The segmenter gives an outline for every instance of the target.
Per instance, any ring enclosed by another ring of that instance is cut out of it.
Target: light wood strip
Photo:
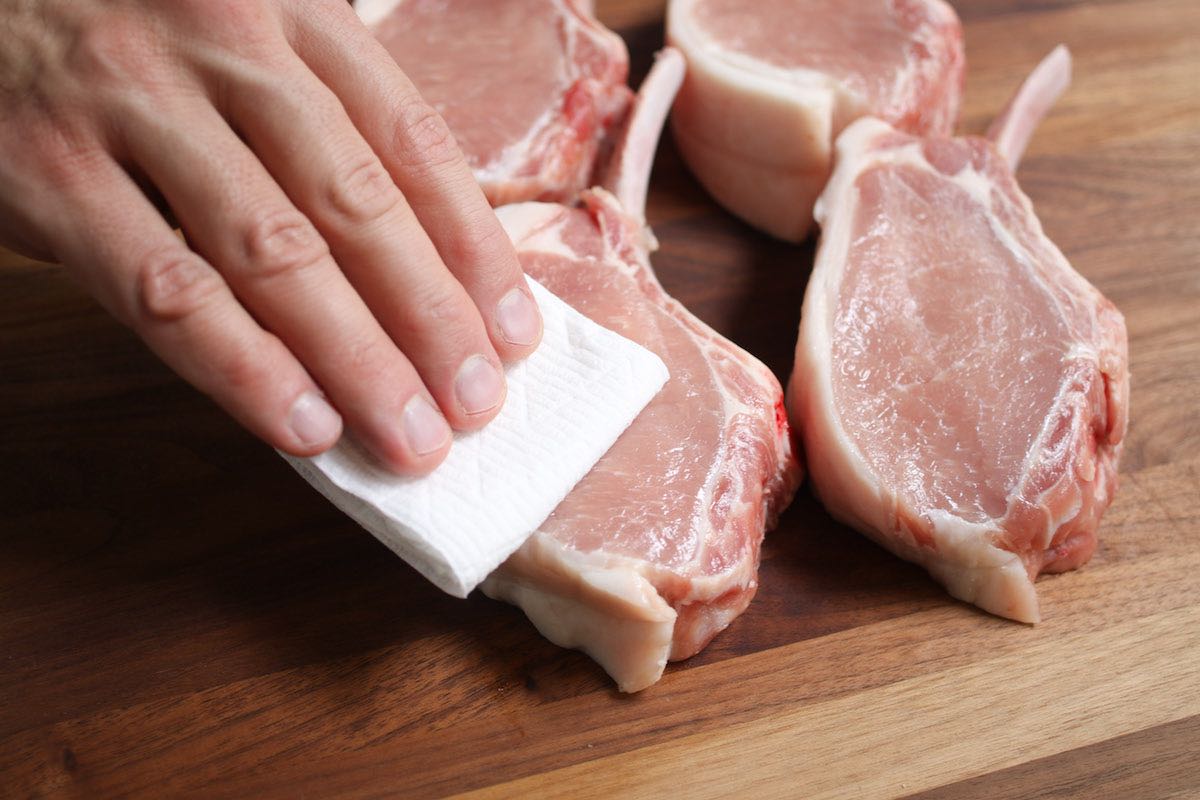
[[[943,785],[1200,713],[1200,608],[1194,606],[1096,631],[1087,631],[1035,646],[1019,653],[796,709],[716,732],[692,736],[461,795],[466,798],[669,796],[685,788],[689,798],[736,796],[746,791],[756,797],[890,798]]]
[[[1135,800],[1164,800],[1177,797],[1195,797],[1200,791],[1200,760],[1196,752],[1200,736],[1200,715],[1048,757],[906,797],[902,800],[962,800],[966,798],[986,798],[990,800],[1061,800],[1065,796]]]

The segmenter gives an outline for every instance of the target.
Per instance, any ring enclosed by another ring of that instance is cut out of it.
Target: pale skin
[[[513,249],[444,124],[343,0],[0,0],[0,244],[65,265],[118,320],[131,327],[159,357],[264,441],[294,455],[312,455],[330,448],[346,429],[398,474],[424,474],[441,462],[452,444],[452,431],[479,429],[498,413],[506,393],[502,365],[530,354],[541,337],[541,322]]]

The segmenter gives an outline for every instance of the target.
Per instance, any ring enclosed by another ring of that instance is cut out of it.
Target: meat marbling
[[[642,344],[662,357],[672,373],[667,385],[541,527],[482,587],[489,596],[518,604],[546,637],[561,646],[582,649],[600,663],[625,691],[638,691],[658,680],[667,661],[693,656],[745,609],[754,594],[762,535],[792,496],[800,478],[777,380],[766,367],[699,321],[661,289],[647,258],[654,245],[642,215],[650,164],[662,122],[683,73],[683,60],[677,52],[664,51],[642,88],[607,186],[583,192],[580,206],[525,202],[497,210],[528,274],[594,320]]]
[[[1122,314],[1075,270],[1047,237],[1012,172],[1035,123],[1069,82],[1070,56],[1060,47],[1031,75],[987,138],[918,138],[871,118],[850,125],[837,142],[837,168],[815,211],[824,232],[804,303],[789,400],[792,421],[803,437],[807,465],[816,493],[833,514],[899,555],[922,565],[955,596],[1002,616],[1033,623],[1040,619],[1034,580],[1039,573],[1069,570],[1087,561],[1095,548],[1097,526],[1117,487],[1117,466],[1128,408],[1127,338]]]
[[[833,144],[839,132],[854,119],[870,114],[914,134],[950,135],[956,119],[965,75],[961,26],[952,8],[941,0],[671,0],[668,15],[668,42],[683,51],[688,60],[688,74],[673,111],[672,131],[682,156],[707,190],[724,206],[753,225],[783,239],[800,241],[811,229],[813,204],[830,174]]]
[[[632,95],[627,86],[628,56],[622,40],[591,17],[590,3],[563,0],[357,0],[356,9],[426,99],[444,118],[493,205],[536,199],[570,201],[593,181],[593,168],[611,145],[610,137],[620,127]]]

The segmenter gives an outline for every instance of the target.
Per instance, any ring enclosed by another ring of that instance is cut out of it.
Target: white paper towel
[[[669,371],[657,355],[586,318],[531,279],[529,285],[544,317],[544,338],[533,355],[507,369],[508,395],[500,413],[481,430],[457,435],[446,460],[430,475],[420,478],[400,478],[378,467],[364,449],[345,437],[332,450],[309,459],[284,456],[311,485],[440,588],[455,596],[464,597],[523,543],[609,448],[666,382]]]

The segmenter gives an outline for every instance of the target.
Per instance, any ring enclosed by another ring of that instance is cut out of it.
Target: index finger
[[[346,4],[330,3],[304,7],[306,16],[291,20],[293,46],[312,71],[338,95],[352,121],[380,158],[425,229],[445,263],[478,306],[497,353],[505,360],[519,359],[535,349],[541,335],[541,317],[525,281],[513,247],[482,192],[446,124]]]

